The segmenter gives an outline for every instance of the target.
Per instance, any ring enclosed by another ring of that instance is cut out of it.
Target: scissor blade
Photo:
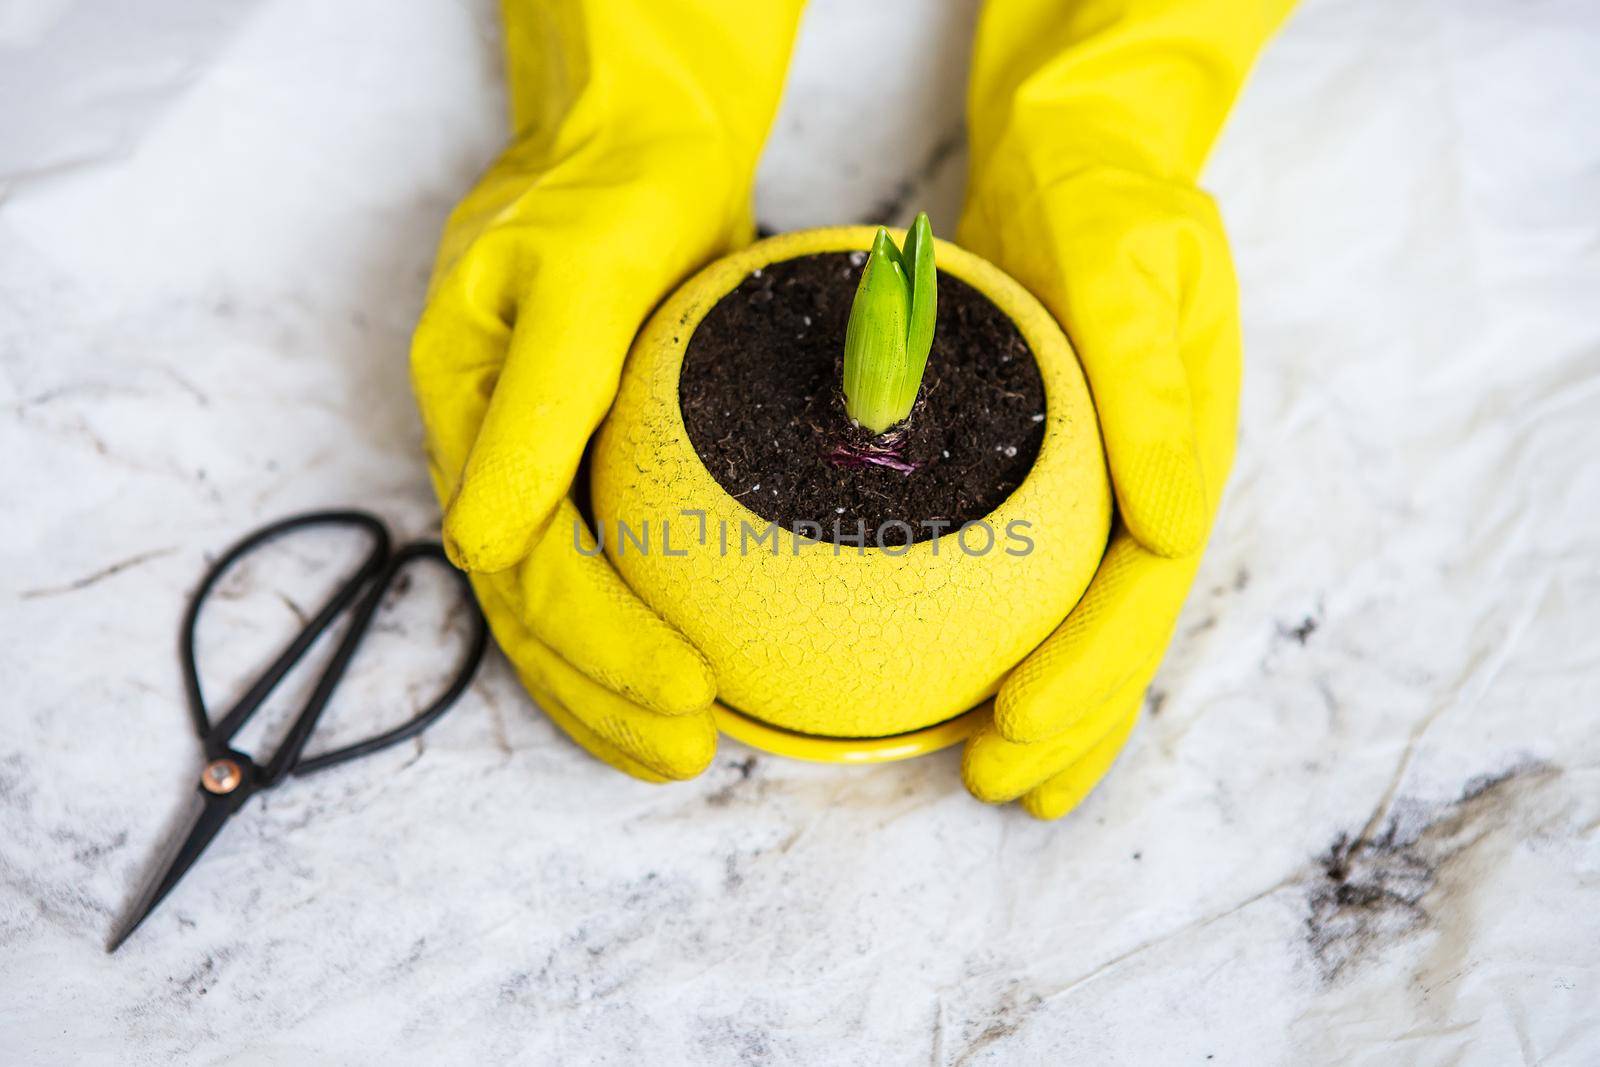
[[[122,922],[106,946],[107,953],[114,952],[142,923],[162,901],[215,837],[237,807],[229,798],[202,793],[197,796],[198,808],[189,821],[189,829],[183,836],[174,838],[173,843],[135,903],[128,909]]]

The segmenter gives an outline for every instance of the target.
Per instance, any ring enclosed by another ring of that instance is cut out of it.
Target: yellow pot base
[[[839,738],[808,734],[773,726],[719,704],[714,704],[712,710],[717,727],[725,734],[759,751],[789,758],[822,763],[869,764],[893,762],[932,753],[964,741],[979,728],[991,705],[988,701],[958,716],[924,728],[890,736],[874,738]]]

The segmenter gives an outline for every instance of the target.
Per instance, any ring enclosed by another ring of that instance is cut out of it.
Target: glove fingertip
[[[546,686],[523,673],[523,682],[539,707],[551,721],[575,743],[605,764],[638,780],[652,784],[659,784],[669,780],[657,771],[626,754],[600,736],[559,701]]]
[[[1013,776],[1007,773],[1003,760],[996,760],[988,750],[991,746],[979,743],[985,734],[981,733],[968,741],[963,753],[961,768],[961,776],[964,786],[974,798],[984,803],[995,805],[1004,804],[1017,799],[1025,787],[1020,788],[1011,780]]]
[[[682,738],[670,753],[663,753],[663,761],[657,767],[669,780],[684,781],[698,777],[710,766],[716,755],[719,734],[707,712],[703,729],[692,731]]]
[[[1055,821],[1063,817],[1076,807],[1082,798],[1075,798],[1069,794],[1059,790],[1049,790],[1041,787],[1033,790],[1023,796],[1019,804],[1030,816],[1041,821]]]
[[[643,705],[664,715],[683,716],[706,711],[716,697],[716,680],[710,665],[700,653],[685,641],[680,641],[676,654],[662,657],[666,661],[657,677],[629,687],[637,691],[633,695]]]
[[[1055,776],[1032,788],[1022,797],[1021,805],[1032,817],[1046,821],[1059,819],[1077,808],[1098,786],[1109,772],[1119,755],[1138,718],[1140,704],[1136,702],[1107,733],[1076,761]]]
[[[497,573],[511,568],[527,557],[540,531],[536,523],[507,519],[507,511],[516,511],[502,506],[490,509],[482,506],[477,495],[462,492],[452,501],[444,516],[441,539],[447,556],[456,567],[470,573]]]
[[[625,729],[616,737],[619,747],[667,781],[684,781],[697,777],[709,767],[716,754],[718,734],[712,716],[708,712],[698,716],[688,716],[673,720],[670,729]]]
[[[964,760],[962,771],[963,783],[970,795],[982,803],[993,805],[1001,805],[1017,798],[1003,789],[994,788],[995,784],[983,776],[970,773]]]
[[[1201,551],[1209,532],[1211,515],[1204,478],[1194,450],[1159,446],[1142,450],[1142,454],[1124,468],[1113,459],[1113,471],[1120,514],[1131,536],[1151,553],[1168,558],[1182,558]]]
[[[607,764],[640,780],[655,783],[686,780],[700,775],[715,758],[718,732],[710,712],[668,720],[649,714],[589,682],[548,652],[543,652],[543,665],[530,668],[518,665],[518,674],[539,706],[576,743]],[[542,656],[535,641],[534,657]]]

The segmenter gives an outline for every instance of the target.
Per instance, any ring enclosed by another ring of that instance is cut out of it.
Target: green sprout
[[[909,416],[920,387],[932,341],[936,308],[936,277],[931,227],[926,213],[919,213],[908,231],[903,249],[897,247],[885,228],[879,228],[859,282],[848,323],[845,344],[843,393],[848,416],[875,434],[881,434]]]

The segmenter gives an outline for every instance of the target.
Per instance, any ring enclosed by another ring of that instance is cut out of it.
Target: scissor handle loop
[[[468,577],[450,563],[440,543],[419,541],[404,545],[391,556],[382,574],[373,586],[371,606],[375,609],[384,592],[403,569],[415,560],[432,560],[445,568],[460,586],[473,631],[469,644],[449,685],[430,703],[408,721],[367,739],[309,757],[302,756],[293,763],[289,773],[298,776],[324,769],[382,750],[419,734],[445,713],[467,689],[486,650],[489,636],[486,621],[478,607]],[[353,626],[370,622],[372,612],[368,610]]]
[[[487,628],[465,575],[449,567],[462,589],[475,632],[456,673],[442,694],[406,723],[368,739],[302,760],[300,753],[366,633],[388,587],[403,568],[417,559],[435,559],[450,566],[437,542],[414,542],[391,554],[388,531],[377,517],[359,510],[327,510],[293,516],[268,525],[237,542],[212,564],[191,598],[181,628],[181,657],[185,688],[194,725],[209,759],[240,756],[231,749],[232,738],[314,643],[353,603],[356,612],[302,710],[268,762],[253,760],[256,787],[269,788],[288,774],[311,773],[385,748],[417,734],[443,714],[466,689],[487,646]],[[371,548],[358,567],[335,591],[222,718],[212,721],[201,690],[195,650],[195,634],[202,605],[226,572],[243,557],[273,539],[297,530],[320,525],[357,527],[370,536]]]

